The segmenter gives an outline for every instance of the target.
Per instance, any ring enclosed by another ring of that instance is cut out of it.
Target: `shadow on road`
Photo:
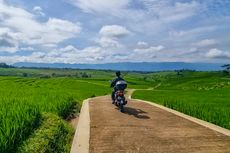
[[[142,119],[150,119],[150,117],[146,115],[143,115],[148,113],[144,111],[143,110],[129,107],[125,107],[124,110],[124,114],[132,115],[137,118]]]

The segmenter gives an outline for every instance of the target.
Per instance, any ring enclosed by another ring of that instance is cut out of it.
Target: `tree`
[[[82,73],[81,77],[84,78],[89,78],[88,74],[84,72],[85,73]]]
[[[176,73],[177,71],[177,76],[183,76],[183,70],[175,70]]]
[[[56,75],[56,73],[52,73],[52,77],[55,77]]]
[[[0,63],[0,68],[13,68],[13,66],[9,65],[8,65],[5,63]]]
[[[28,77],[28,74],[27,73],[23,73],[22,76],[24,77]]]
[[[75,76],[77,78],[79,78],[79,75],[76,71]]]
[[[225,74],[229,74],[230,72],[230,64],[225,64],[220,67],[224,68],[223,73]]]

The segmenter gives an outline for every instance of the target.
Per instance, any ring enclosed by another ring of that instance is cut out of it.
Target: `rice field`
[[[82,100],[92,97],[108,94],[110,93],[109,82],[114,76],[114,72],[110,71],[83,70],[53,69],[15,69],[0,69],[0,98],[0,153],[15,153],[18,148],[29,149],[33,148],[30,142],[34,142],[44,135],[39,128],[47,126],[42,125],[45,117],[44,114],[48,113],[54,116],[64,119],[72,112],[75,106],[79,111]],[[230,129],[230,76],[224,76],[219,72],[184,72],[183,76],[179,76],[174,72],[146,73],[126,72],[122,73],[128,84],[128,88],[140,89],[133,94],[134,98],[137,98],[152,101],[171,108],[224,127]],[[66,127],[65,122],[54,122],[51,127],[59,126]],[[155,90],[141,90],[141,89],[151,88]],[[53,133],[50,137],[55,137],[55,133]],[[47,129],[48,133],[53,130]],[[37,148],[43,147],[39,144]],[[55,120],[55,117],[51,119],[46,120]],[[62,150],[61,146],[56,147]],[[68,131],[68,129],[63,129],[63,131]],[[43,146],[48,146],[44,142]],[[54,128],[56,132],[59,129]],[[57,138],[57,142],[61,141]],[[66,135],[70,135],[68,132]],[[61,137],[65,137],[63,134]],[[38,131],[38,133],[33,132]]]
[[[229,76],[224,76],[220,73],[208,72],[187,72],[182,76],[178,76],[174,73],[170,73],[165,75],[160,74],[152,75],[149,79],[155,80],[155,83],[160,85],[152,90],[139,90],[134,93],[133,97],[139,99],[151,101],[165,106],[195,117],[215,124],[225,128],[230,129],[230,81]]]
[[[65,119],[71,112],[73,108],[76,103],[80,104],[81,101],[86,98],[89,97],[107,94],[109,92],[109,88],[105,88],[99,84],[94,84],[72,78],[52,78],[48,79],[32,78],[4,77],[0,77],[0,142],[1,153],[6,153],[15,152],[15,148],[17,148],[23,141],[27,139],[30,134],[39,126],[42,113],[47,112],[55,114]]]

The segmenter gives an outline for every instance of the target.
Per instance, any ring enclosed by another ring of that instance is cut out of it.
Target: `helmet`
[[[120,76],[121,74],[120,70],[119,72],[118,70],[116,73],[116,76]]]

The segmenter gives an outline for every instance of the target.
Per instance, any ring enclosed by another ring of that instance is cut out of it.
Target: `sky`
[[[128,62],[189,62],[230,63],[230,0],[35,0],[31,1],[27,0],[0,0],[0,62],[11,64],[19,62],[48,63],[105,63]]]

